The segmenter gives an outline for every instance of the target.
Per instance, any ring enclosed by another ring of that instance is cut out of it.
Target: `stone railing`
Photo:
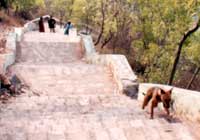
[[[136,98],[137,96],[138,88],[137,77],[133,72],[125,56],[121,55],[102,55],[98,54],[95,50],[91,36],[85,35],[81,35],[83,44],[85,49],[85,54],[86,60],[88,63],[104,65],[109,66],[113,74],[113,76],[117,84],[119,93],[123,93],[133,98]]]
[[[188,90],[183,89],[174,87],[172,93],[172,104],[173,102],[171,109],[172,112],[179,116],[181,116],[192,121],[195,121],[200,122],[200,92],[199,92]],[[139,86],[138,100],[141,102],[142,102],[144,97],[143,93],[146,93],[147,89],[154,86],[160,87],[167,90],[173,87],[165,85],[153,84],[141,83]],[[161,105],[158,107],[162,108],[162,105]]]
[[[37,26],[36,21],[38,20],[35,20],[31,21],[25,24],[24,27],[16,28],[15,28],[14,32],[10,33],[9,34],[7,38],[5,39],[7,40],[6,43],[6,51],[7,49],[6,53],[2,54],[0,54],[0,73],[4,73],[5,74],[6,72],[6,68],[7,70],[8,66],[13,65],[11,64],[15,63],[16,55],[16,51],[17,47],[16,46],[17,42],[21,41],[22,38],[24,33],[35,30],[37,30],[38,27]]]
[[[37,26],[38,19],[36,19],[28,22],[22,27],[15,28],[15,32],[17,36],[17,41],[20,42],[23,37],[23,35],[27,32],[31,31],[38,30],[38,24]]]
[[[36,18],[36,19],[30,21],[26,23],[23,27],[19,27],[17,28],[16,26],[15,31],[15,32],[17,36],[17,40],[18,42],[22,40],[20,39],[22,39],[24,34],[27,32],[38,30],[39,26],[38,28],[38,22],[40,18]],[[42,17],[45,19],[51,17],[48,15],[46,15]]]
[[[6,47],[6,51],[7,49],[6,53],[2,54],[0,54],[0,73],[1,73],[5,74],[6,72],[6,68],[7,70],[8,66],[13,65],[11,64],[15,63],[16,53],[16,43],[17,39],[16,37],[16,33],[9,33],[8,38],[7,36]]]
[[[34,30],[38,29],[37,28],[37,23],[36,25],[35,20],[34,20],[32,21],[31,21],[25,24],[24,27],[16,28],[15,27],[14,32],[10,33],[9,34],[7,38],[5,39],[7,40],[6,43],[6,49],[7,49],[6,53],[2,54],[0,54],[0,73],[5,73],[8,66],[12,65],[15,61],[16,57],[16,51],[17,47],[16,46],[17,42],[21,41],[22,38],[24,33]]]

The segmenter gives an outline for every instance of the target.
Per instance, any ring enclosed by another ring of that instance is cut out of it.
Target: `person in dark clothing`
[[[73,27],[70,21],[65,25],[64,29],[65,28],[64,34],[67,35],[69,35],[69,30]]]
[[[40,17],[39,24],[39,32],[45,32],[44,24],[43,19],[43,17]]]
[[[48,23],[50,30],[50,32],[54,32],[55,34],[55,28],[56,20],[52,18],[54,17],[50,16],[50,20],[49,18]]]

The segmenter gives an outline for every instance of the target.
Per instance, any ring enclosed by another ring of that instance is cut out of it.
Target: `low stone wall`
[[[31,21],[24,25],[24,27],[19,28],[15,28],[15,31],[13,33],[9,33],[9,34],[6,40],[7,40],[6,42],[6,46],[7,52],[4,54],[0,54],[0,73],[1,73],[5,74],[6,72],[6,68],[7,70],[8,66],[13,65],[11,64],[15,63],[16,55],[16,48],[17,50],[16,46],[17,42],[21,41],[22,38],[24,33],[28,32],[29,31],[35,30],[37,29],[37,25],[33,22]]]
[[[199,92],[188,90],[183,89],[174,87],[172,93],[172,98],[173,104],[171,108],[171,112],[172,110],[176,115],[181,116],[192,121],[199,122],[200,122],[200,92]],[[144,95],[141,93],[146,93],[147,90],[151,87],[155,86],[160,87],[164,89],[168,89],[172,88],[171,86],[155,84],[141,83],[139,86],[138,100],[141,102],[143,101]]]
[[[83,43],[85,50],[85,54],[86,60],[88,63],[104,65],[109,66],[113,74],[113,76],[118,86],[119,93],[123,93],[133,98],[136,98],[137,96],[138,88],[137,77],[133,72],[125,56],[121,55],[99,55],[95,50],[91,36],[83,35],[81,35]]]
[[[34,31],[38,30],[39,26],[38,28],[38,22],[40,18],[37,18],[33,20],[28,22],[22,27],[17,27],[15,28],[15,32],[17,36],[17,41],[20,42],[22,40],[23,36],[23,34],[28,33],[26,32]],[[48,15],[44,15],[46,16],[42,16],[45,18],[51,17]]]
[[[41,17],[37,18],[26,23],[23,28],[23,33],[29,32],[30,31],[34,31],[39,29],[38,24],[38,23],[40,19],[40,18]],[[43,18],[46,22],[49,17],[50,19],[50,15],[44,15]],[[57,18],[56,21],[58,21]]]
[[[7,38],[6,47],[7,48],[7,52],[4,54],[0,54],[0,73],[1,73],[5,74],[6,72],[7,67],[13,64],[14,62],[15,64],[16,52],[16,40],[17,42],[16,34],[14,33],[10,33]]]
[[[31,21],[31,22],[26,23],[24,26],[25,27],[21,27],[15,28],[15,32],[17,36],[17,41],[20,42],[22,40],[23,36],[26,32],[37,30],[38,30],[38,28],[37,24]]]

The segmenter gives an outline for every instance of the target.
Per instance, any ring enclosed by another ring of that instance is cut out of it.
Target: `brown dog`
[[[146,95],[145,95],[142,107],[143,110],[148,104],[150,101],[150,111],[151,115],[150,118],[153,119],[154,112],[153,111],[154,107],[157,107],[158,103],[161,102],[163,103],[164,108],[168,115],[170,114],[169,109],[171,100],[171,96],[172,90],[173,88],[167,91],[164,90],[158,87],[153,87],[149,89],[148,88]]]

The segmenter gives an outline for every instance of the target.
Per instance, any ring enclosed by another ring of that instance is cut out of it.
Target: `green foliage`
[[[51,3],[50,7],[51,11],[50,12],[55,14],[56,15],[60,18],[70,19],[72,15],[74,1],[76,0],[53,0]]]
[[[45,3],[44,0],[36,0],[35,3],[35,5],[40,7],[43,8],[45,7]]]
[[[7,9],[8,5],[6,1],[7,0],[1,0],[0,3],[0,10],[2,8]]]
[[[36,3],[36,0],[15,0],[14,3],[14,5],[18,11],[27,11],[34,7]]]
[[[137,55],[143,55],[136,60],[141,63],[145,63],[147,65],[144,78],[150,82],[158,82],[160,83],[167,82],[173,60],[175,54],[174,52],[177,48],[178,44],[182,37],[185,32],[193,25],[194,21],[192,17],[194,13],[198,13],[199,2],[193,1],[194,0],[189,1],[183,0],[167,0],[169,1],[161,0],[150,0],[152,1],[136,0],[137,6],[134,18],[135,20],[133,24],[132,31],[132,35],[135,36],[136,40],[134,40],[133,47],[135,48]],[[143,47],[143,49],[140,48]],[[193,51],[193,49],[190,50]]]
[[[190,61],[192,63],[199,67],[200,67],[200,44],[199,46],[200,42],[200,37],[199,39],[200,35],[200,34],[199,30],[196,34],[189,39],[189,43],[187,45],[184,49],[184,54],[183,52],[184,56],[182,57],[184,57]]]

